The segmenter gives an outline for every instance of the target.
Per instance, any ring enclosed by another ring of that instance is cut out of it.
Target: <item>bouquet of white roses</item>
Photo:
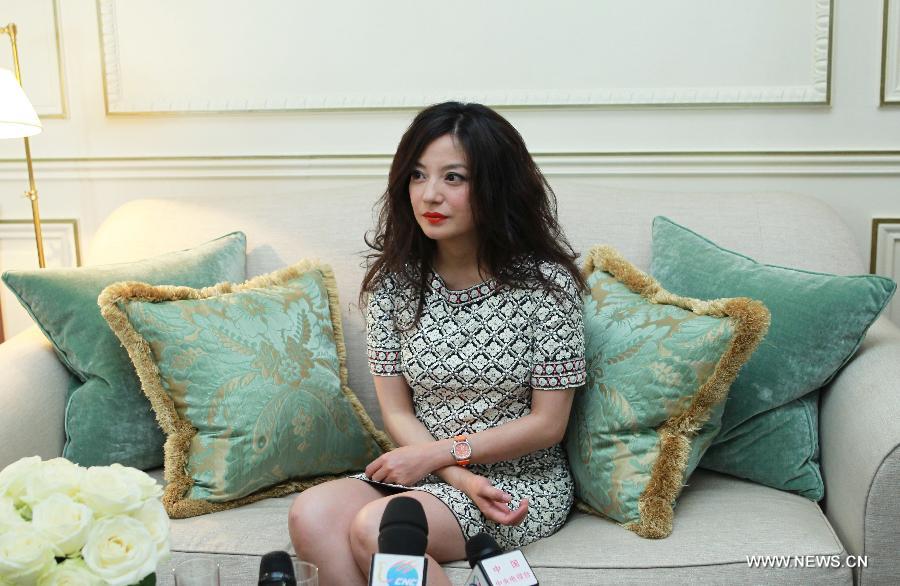
[[[0,471],[0,585],[112,585],[155,584],[155,570],[161,558],[169,555],[169,519],[159,499],[162,490],[158,483],[144,472],[117,464],[84,468],[61,457],[46,461],[36,456],[21,459]]]

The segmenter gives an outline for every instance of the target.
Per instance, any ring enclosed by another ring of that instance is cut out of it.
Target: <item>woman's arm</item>
[[[450,474],[455,479],[460,476],[454,469],[464,470],[457,466],[451,454],[453,439],[436,440],[415,416],[409,387],[403,377],[375,377],[376,391],[387,431],[397,444],[411,449],[393,451],[379,458],[367,467],[366,472],[371,478],[407,484],[416,482],[429,473]],[[561,441],[566,429],[575,389],[552,391],[533,391],[531,412],[527,415],[499,426],[467,436],[472,448],[471,463],[486,464],[513,459],[555,445]],[[458,485],[445,477],[450,484]]]
[[[515,459],[536,451],[553,446],[562,440],[566,430],[574,395],[574,389],[552,391],[533,391],[531,412],[524,416],[489,429],[467,436],[472,448],[471,463],[486,464]],[[399,445],[415,445],[421,450],[420,455],[428,464],[429,472],[456,463],[451,454],[453,439],[435,440],[412,414],[408,415],[417,425],[407,421],[407,415],[396,417],[397,431],[388,425],[388,432]]]
[[[539,450],[550,447],[562,441],[567,427],[573,400],[575,388],[562,390],[548,391],[533,390],[531,412],[524,416],[495,427],[470,435],[468,439],[472,446],[472,463],[485,464],[514,459]]]
[[[399,447],[383,455],[371,463],[366,469],[366,475],[375,480],[411,485],[433,472],[450,484],[462,490],[461,486],[466,479],[463,468],[456,466],[450,453],[452,442],[447,445],[446,458],[439,458],[435,448],[436,440],[420,420],[416,417],[412,400],[412,391],[403,376],[374,376],[376,392],[386,431]]]
[[[511,511],[507,505],[512,500],[512,496],[493,486],[488,479],[457,465],[450,454],[452,441],[436,441],[427,429],[415,416],[411,396],[411,390],[403,377],[388,377],[374,376],[376,392],[387,432],[400,447],[379,457],[366,468],[366,475],[374,480],[409,485],[413,484],[432,472],[471,498],[487,518],[501,524],[514,525],[521,523],[528,511],[528,499],[522,499],[518,508]],[[444,454],[438,454],[434,446],[447,445]],[[433,464],[438,460],[443,460],[443,464]]]

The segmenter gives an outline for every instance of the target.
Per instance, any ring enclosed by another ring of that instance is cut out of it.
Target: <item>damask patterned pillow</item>
[[[608,517],[645,538],[661,538],[671,534],[675,502],[682,487],[718,431],[724,403],[730,385],[767,331],[770,313],[761,303],[743,297],[708,301],[680,297],[666,291],[656,281],[627,262],[610,246],[593,247],[583,268],[590,289],[584,307],[587,378],[584,390],[576,394],[566,444],[581,509]]]
[[[266,498],[298,491],[348,471],[361,470],[390,445],[386,435],[378,431],[347,383],[346,357],[335,281],[330,267],[306,261],[277,272],[252,279],[241,285],[226,283],[203,289],[125,282],[108,286],[98,298],[102,313],[127,350],[166,437],[164,506],[172,518],[188,517],[231,508]]]

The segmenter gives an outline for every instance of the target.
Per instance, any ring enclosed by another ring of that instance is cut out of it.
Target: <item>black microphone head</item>
[[[290,555],[284,551],[274,551],[263,555],[260,564],[258,585],[296,586],[296,581],[292,561]]]
[[[424,510],[420,502],[410,497],[397,497],[389,501],[382,516],[378,541],[379,552],[398,555],[424,556],[427,545],[428,525]]]
[[[475,535],[467,541],[465,546],[466,556],[471,568],[474,568],[476,564],[486,558],[493,557],[504,552],[493,537],[486,533],[482,532]]]

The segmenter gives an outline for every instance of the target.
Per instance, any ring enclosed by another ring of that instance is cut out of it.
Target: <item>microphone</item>
[[[482,532],[477,534],[467,541],[465,545],[466,555],[467,561],[469,562],[470,568],[474,568],[477,563],[487,558],[493,557],[503,553],[495,539],[487,533]]]
[[[388,502],[380,522],[378,541],[378,553],[373,555],[369,575],[369,586],[424,586],[426,582],[427,561],[425,554],[427,543],[428,527],[424,509],[419,501],[408,497],[397,497]]]
[[[539,584],[531,568],[520,550],[514,550],[504,553],[492,536],[483,532],[477,534],[466,542],[466,556],[472,571],[465,582],[465,586],[501,586],[507,584],[515,584],[519,586],[538,586]]]
[[[274,551],[263,555],[260,563],[258,585],[261,586],[296,586],[296,581],[292,561],[288,553],[284,551]]]

